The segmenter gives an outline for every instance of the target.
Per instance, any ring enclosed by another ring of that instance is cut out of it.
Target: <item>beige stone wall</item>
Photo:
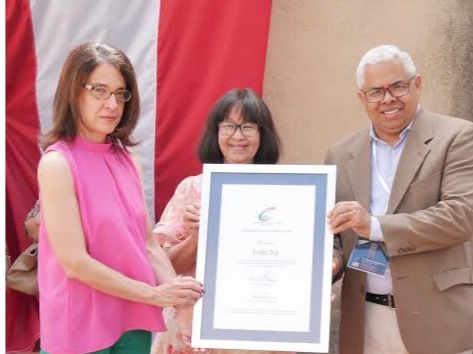
[[[340,138],[368,122],[356,98],[355,70],[360,58],[368,49],[381,44],[395,44],[411,53],[424,80],[424,86],[421,104],[431,111],[460,116],[473,121],[473,1],[463,0],[400,0],[394,2],[390,0],[274,0],[264,86],[264,97],[275,117],[284,145],[283,163],[321,163],[328,147]]]

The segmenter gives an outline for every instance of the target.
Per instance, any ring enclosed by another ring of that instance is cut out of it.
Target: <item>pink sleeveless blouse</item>
[[[91,257],[129,277],[156,286],[155,276],[146,249],[146,214],[139,175],[129,154],[121,148],[114,147],[110,144],[97,144],[77,137],[71,142],[60,141],[50,146],[45,153],[56,151],[62,154],[68,162],[73,178],[87,250]],[[39,263],[38,271],[40,304],[41,348],[50,354],[74,354],[97,351],[110,346],[126,331],[140,329],[151,331],[161,331],[165,330],[161,309],[157,307],[125,300],[102,293],[76,280],[67,278],[56,258],[49,242],[44,220],[40,220]]]

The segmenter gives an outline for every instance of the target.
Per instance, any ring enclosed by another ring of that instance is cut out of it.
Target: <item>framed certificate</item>
[[[199,232],[196,278],[204,282],[205,295],[194,307],[192,347],[207,348],[290,351],[305,352],[328,352],[329,335],[333,237],[328,228],[326,220],[327,212],[334,206],[336,166],[294,165],[270,165],[206,164],[203,171],[201,216]]]

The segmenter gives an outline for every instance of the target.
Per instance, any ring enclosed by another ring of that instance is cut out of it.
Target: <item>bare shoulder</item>
[[[127,152],[129,155],[133,163],[138,171],[141,176],[142,174],[142,167],[140,158],[139,154],[135,151],[131,149],[130,148]]]
[[[133,149],[127,149],[127,151],[126,151],[134,162],[135,163],[139,163],[140,161],[139,155],[138,152]]]
[[[60,153],[56,151],[50,151],[42,156],[39,163],[38,168],[38,177],[40,181],[45,178],[49,180],[53,179],[58,178],[70,177],[71,175],[69,164],[65,157]]]

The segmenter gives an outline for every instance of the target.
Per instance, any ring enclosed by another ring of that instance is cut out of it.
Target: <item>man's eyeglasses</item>
[[[120,89],[113,92],[109,90],[106,86],[98,84],[84,84],[83,87],[91,91],[94,97],[100,100],[106,100],[111,97],[112,93],[114,95],[117,101],[122,102],[127,102],[131,99],[132,95],[131,91],[124,89]]]
[[[244,136],[248,137],[252,137],[256,136],[259,131],[259,128],[257,124],[251,123],[238,124],[226,122],[221,122],[218,126],[220,134],[224,136],[231,136],[235,133],[237,129],[240,129],[240,131]]]
[[[367,91],[362,91],[366,98],[369,103],[375,103],[379,102],[383,100],[387,90],[392,97],[398,98],[404,96],[408,94],[410,90],[410,82],[414,79],[416,75],[415,74],[406,81],[399,81],[394,83],[386,88],[382,87],[376,88],[371,89]]]

